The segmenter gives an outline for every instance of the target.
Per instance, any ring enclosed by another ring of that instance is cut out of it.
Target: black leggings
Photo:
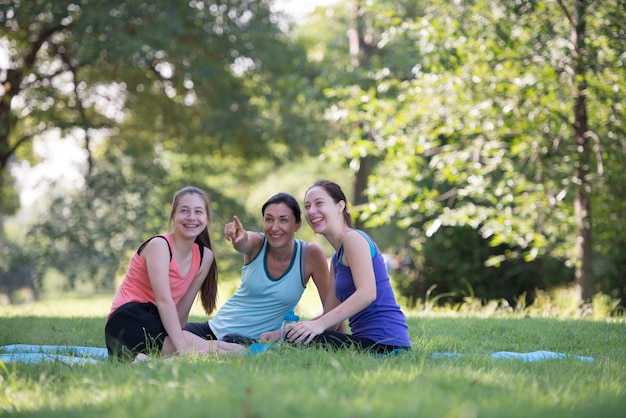
[[[361,351],[378,354],[388,354],[396,350],[410,350],[410,347],[389,345],[378,343],[368,338],[356,337],[352,335],[334,331],[325,331],[325,332],[317,336],[312,340],[311,344],[318,345],[328,348],[337,349],[354,348]]]

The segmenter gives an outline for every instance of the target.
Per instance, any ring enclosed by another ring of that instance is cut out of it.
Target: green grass
[[[408,316],[414,351],[393,357],[382,358],[351,352],[334,352],[278,346],[263,354],[244,358],[207,356],[160,359],[134,365],[111,362],[96,364],[67,364],[50,362],[37,364],[0,363],[0,415],[55,417],[208,417],[440,417],[622,417],[626,408],[626,323],[625,319],[557,319],[508,314],[486,317],[449,312],[415,311]],[[103,328],[111,297],[63,299],[18,306],[0,307],[0,344],[53,344],[103,347]],[[542,350],[594,357],[594,362],[584,362],[573,358],[532,362],[488,358],[488,354],[499,351],[528,352]],[[462,353],[461,357],[438,357],[431,354],[442,352]],[[203,320],[201,313],[193,312],[193,320]]]

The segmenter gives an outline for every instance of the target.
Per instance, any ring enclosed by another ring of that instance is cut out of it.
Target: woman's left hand
[[[310,321],[304,321],[294,325],[287,335],[288,340],[293,343],[298,343],[309,344],[313,339],[315,337],[325,331],[324,325],[318,320],[312,320]]]

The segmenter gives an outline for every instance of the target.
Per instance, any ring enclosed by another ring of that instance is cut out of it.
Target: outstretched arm
[[[224,235],[226,239],[232,243],[234,249],[245,255],[245,262],[248,262],[257,254],[261,247],[263,242],[263,238],[259,234],[245,230],[242,224],[236,215],[234,215],[233,220],[225,225],[224,230]]]

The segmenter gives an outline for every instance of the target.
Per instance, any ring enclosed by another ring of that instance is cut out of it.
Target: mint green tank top
[[[295,308],[305,289],[304,266],[306,258],[306,243],[294,238],[294,253],[289,267],[281,277],[275,278],[271,277],[267,268],[267,261],[269,245],[264,237],[263,246],[254,259],[242,267],[242,280],[235,294],[229,298],[208,323],[211,329],[220,340],[227,334],[238,334],[258,340],[261,333],[275,330],[280,328],[283,318],[287,313]]]

